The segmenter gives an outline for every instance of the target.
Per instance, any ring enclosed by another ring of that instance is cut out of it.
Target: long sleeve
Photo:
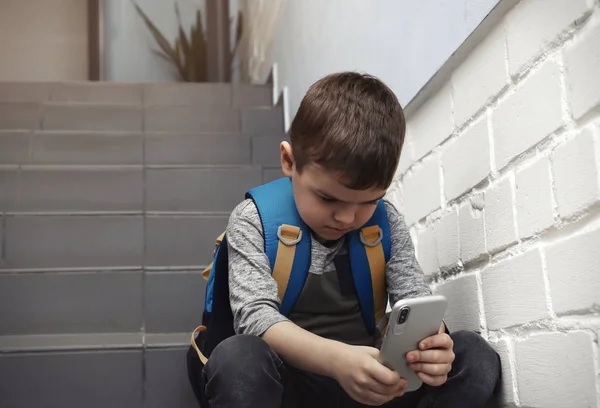
[[[391,305],[404,298],[410,298],[432,294],[429,286],[425,281],[425,277],[415,255],[415,251],[413,243],[403,217],[391,203],[385,201],[390,226],[391,242],[391,251],[390,258],[386,266],[386,278]]]
[[[272,278],[269,261],[264,251],[264,237],[261,223],[257,208],[251,200],[247,199],[238,205],[231,214],[226,232],[228,245],[230,302],[234,318],[234,328],[237,334],[251,334],[260,336],[274,324],[288,319],[279,313],[280,300],[276,281]]]

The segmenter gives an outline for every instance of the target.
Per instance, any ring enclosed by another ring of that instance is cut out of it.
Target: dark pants
[[[335,380],[287,367],[269,345],[259,337],[246,335],[237,335],[224,341],[215,348],[206,366],[193,386],[204,407],[217,408],[304,408],[366,407],[351,399]],[[449,407],[485,407],[490,399],[499,381],[500,371],[500,360],[494,350],[477,334],[465,331],[459,331],[451,334],[454,344],[455,359],[447,382],[439,387],[423,386],[418,390],[398,398],[383,406],[398,408],[413,407],[417,408],[432,407],[440,408]]]

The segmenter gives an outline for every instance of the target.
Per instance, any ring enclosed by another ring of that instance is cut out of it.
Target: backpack
[[[246,198],[252,199],[258,210],[263,228],[266,254],[269,260],[273,278],[277,281],[280,303],[280,313],[285,316],[289,315],[303,288],[311,262],[311,234],[309,228],[302,220],[296,208],[290,179],[285,177],[252,189],[246,193]],[[371,219],[358,230],[347,233],[350,265],[364,322],[368,332],[374,334],[376,330],[384,331],[381,325],[386,323],[384,318],[387,304],[387,297],[385,267],[390,257],[390,230],[384,201],[380,200]],[[191,345],[188,351],[188,374],[192,383],[216,346],[222,341],[235,334],[233,326],[233,316],[229,300],[227,238],[225,232],[217,238],[213,261],[202,273],[207,282],[202,323],[191,334]]]

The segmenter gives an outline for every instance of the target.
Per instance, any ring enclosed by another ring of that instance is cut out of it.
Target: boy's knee
[[[454,365],[457,369],[468,371],[470,375],[476,376],[482,380],[486,379],[495,384],[501,372],[500,360],[499,356],[494,349],[490,346],[488,342],[475,332],[467,331],[456,331],[450,335],[454,343],[454,350],[456,358]]]
[[[235,335],[224,340],[213,350],[207,363],[205,369],[209,375],[214,374],[220,374],[229,375],[230,373],[239,372],[250,374],[254,372],[271,368],[277,369],[281,362],[278,356],[262,338],[251,335]]]

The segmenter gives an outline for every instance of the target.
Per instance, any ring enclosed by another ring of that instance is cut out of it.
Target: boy
[[[309,273],[301,293],[288,318],[280,314],[278,290],[264,248],[264,236],[257,208],[250,198],[239,204],[232,213],[227,229],[229,256],[229,291],[236,335],[221,342],[213,351],[203,371],[201,383],[205,400],[211,408],[357,407],[385,405],[391,407],[484,407],[491,396],[500,374],[499,358],[484,340],[474,333],[460,332],[449,334],[443,324],[437,335],[423,340],[420,349],[407,354],[407,359],[424,384],[419,390],[404,394],[407,381],[378,362],[377,337],[366,330],[351,275],[336,261],[349,253],[345,236],[369,220],[391,183],[397,167],[405,133],[403,112],[393,92],[375,77],[348,72],[326,76],[310,88],[301,104],[291,127],[291,144],[281,143],[281,162],[284,175],[291,179],[295,204],[300,216],[311,232],[311,260]],[[390,227],[391,255],[385,267],[387,288],[391,305],[400,299],[431,294],[415,257],[413,245],[403,218],[391,203],[384,202]]]

